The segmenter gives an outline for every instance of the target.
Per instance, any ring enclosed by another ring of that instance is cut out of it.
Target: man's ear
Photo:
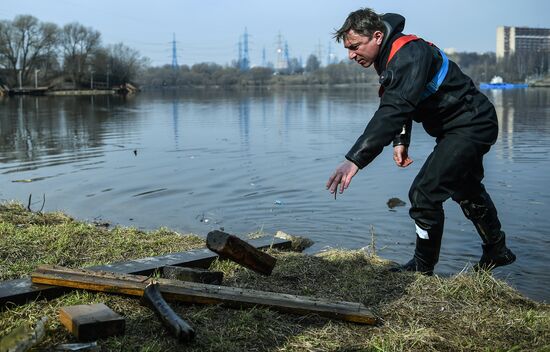
[[[379,45],[381,45],[383,40],[384,34],[382,31],[375,31],[373,34],[374,39],[376,40],[376,44]]]

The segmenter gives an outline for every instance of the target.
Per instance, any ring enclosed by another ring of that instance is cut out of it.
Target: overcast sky
[[[333,30],[341,25],[350,12],[362,7],[370,7],[379,13],[394,12],[404,15],[407,20],[405,32],[418,35],[442,48],[453,48],[459,51],[478,52],[495,51],[496,26],[509,26],[550,27],[550,0],[544,0],[438,0],[375,0],[371,1],[337,0],[158,0],[151,1],[133,0],[96,0],[92,1],[64,0],[2,0],[0,4],[0,18],[11,20],[18,14],[30,14],[42,21],[53,22],[61,26],[75,21],[100,31],[104,45],[122,42],[150,58],[154,65],[170,64],[172,60],[172,35],[176,35],[178,63],[189,65],[198,62],[214,62],[226,65],[239,56],[238,42],[242,40],[246,26],[249,36],[249,54],[252,65],[262,63],[262,52],[265,48],[267,61],[275,61],[278,33],[288,44],[290,56],[300,58],[305,62],[310,54],[321,52],[323,63],[327,57],[329,46],[338,59],[346,58],[346,52],[330,38]]]

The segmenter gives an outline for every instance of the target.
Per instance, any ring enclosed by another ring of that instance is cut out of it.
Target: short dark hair
[[[374,32],[378,30],[384,31],[385,27],[382,21],[381,16],[369,8],[362,8],[349,14],[341,28],[334,32],[333,37],[337,42],[343,41],[350,30],[353,30],[359,34],[361,34],[371,38]]]

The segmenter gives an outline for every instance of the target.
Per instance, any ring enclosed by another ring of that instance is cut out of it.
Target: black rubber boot
[[[397,268],[393,268],[393,271],[403,271],[418,272],[428,276],[432,276],[435,266],[438,261],[441,242],[441,235],[439,233],[430,236],[430,239],[422,239],[417,234],[415,253],[412,259],[405,264]]]
[[[500,266],[503,266],[511,264],[516,260],[516,256],[511,250],[506,247],[505,240],[505,234],[501,231],[501,238],[498,242],[490,244],[482,244],[483,252],[481,259],[478,264],[473,267],[477,271],[481,269],[486,270],[490,270]]]
[[[413,256],[413,257],[410,261],[405,264],[401,266],[400,271],[418,272],[425,275],[430,276],[434,275],[433,274],[434,266],[424,262],[423,260],[415,256]]]
[[[460,201],[460,205],[466,217],[472,221],[483,242],[482,248],[483,252],[482,256],[478,264],[474,266],[474,270],[485,269],[492,269],[501,266],[508,265],[514,262],[516,257],[512,251],[507,248],[505,241],[505,234],[501,229],[501,224],[498,218],[497,211],[488,193],[484,189],[479,197],[473,200]]]

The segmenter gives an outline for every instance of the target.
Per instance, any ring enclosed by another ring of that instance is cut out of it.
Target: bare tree
[[[316,55],[311,54],[308,58],[306,63],[305,70],[307,73],[311,73],[316,71],[319,70],[320,66],[320,62]]]
[[[89,27],[85,27],[78,23],[74,22],[63,26],[61,37],[61,45],[63,50],[64,70],[70,74],[75,85],[80,84],[87,69],[93,69],[90,64],[93,53],[100,47],[101,37],[101,33]]]
[[[23,82],[26,82],[33,70],[40,68],[40,64],[46,58],[50,58],[55,55],[55,49],[58,42],[58,27],[52,23],[42,23],[35,17],[28,15],[22,15],[15,17],[14,21],[0,21],[0,65],[11,72],[11,80],[14,84],[20,69]]]
[[[142,71],[148,64],[148,60],[140,55],[139,51],[126,46],[122,42],[114,45],[110,45],[107,49],[109,56],[109,69],[112,75],[113,83],[116,84],[123,84],[131,81],[135,79],[140,71]]]
[[[2,69],[13,70],[17,69],[18,58],[18,54],[16,51],[16,47],[15,30],[13,26],[11,21],[6,20],[2,20],[0,23],[0,66]]]

